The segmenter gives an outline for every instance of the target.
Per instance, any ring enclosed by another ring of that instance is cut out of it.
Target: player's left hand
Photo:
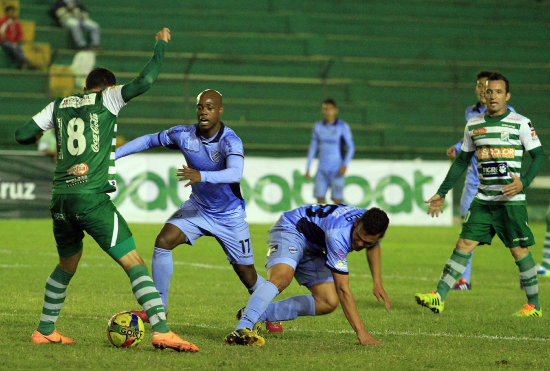
[[[347,166],[345,165],[341,165],[341,167],[340,167],[338,172],[338,176],[342,176],[346,173],[347,169]]]
[[[373,291],[374,296],[376,297],[379,302],[384,303],[386,311],[389,312],[391,308],[390,300],[389,299],[387,294],[382,286],[374,286]]]
[[[429,203],[428,214],[429,214],[433,217],[438,217],[440,212],[441,213],[442,213],[445,199],[440,196],[437,193],[424,203]]]
[[[508,184],[507,185],[503,187],[502,192],[504,196],[511,197],[517,194],[523,190],[523,184],[520,178],[510,173],[510,177],[513,179],[512,183]]]
[[[176,176],[177,178],[178,176],[178,181],[189,180],[189,182],[184,186],[186,187],[192,184],[201,182],[201,178],[200,171],[193,169],[190,168],[185,165],[181,165],[184,167],[180,169],[177,169]]]

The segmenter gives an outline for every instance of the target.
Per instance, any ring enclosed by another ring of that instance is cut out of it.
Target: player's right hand
[[[428,211],[427,213],[431,215],[433,217],[438,217],[440,212],[441,214],[443,211],[443,207],[445,199],[440,196],[437,193],[424,203],[429,203]]]
[[[381,341],[376,340],[371,334],[366,331],[363,333],[357,334],[358,338],[359,341],[361,345],[372,345],[379,346],[383,345]]]
[[[170,29],[168,28],[164,28],[156,33],[156,40],[162,40],[168,42],[169,42],[171,38]]]

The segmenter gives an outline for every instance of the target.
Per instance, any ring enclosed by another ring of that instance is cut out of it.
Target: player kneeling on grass
[[[380,242],[389,224],[389,220],[385,212],[377,208],[367,210],[345,205],[308,205],[284,213],[276,224],[269,231],[269,247],[266,265],[268,280],[252,294],[246,307],[237,313],[240,320],[235,330],[224,338],[227,344],[262,346],[266,341],[258,334],[259,322],[292,320],[299,316],[311,316],[327,314],[333,312],[340,301],[345,315],[362,345],[378,345],[382,344],[365,329],[349,286],[349,280],[347,258],[348,253],[365,249],[374,285],[373,293],[380,302],[384,302],[386,310],[390,311],[390,302],[382,284]],[[273,299],[291,283],[293,276],[300,285],[305,286],[311,291],[310,295],[296,296],[272,303]]]
[[[156,348],[195,352],[199,350],[196,346],[183,340],[168,328],[162,302],[145,265],[138,253],[129,227],[106,193],[115,191],[114,173],[114,159],[117,116],[120,110],[132,99],[148,90],[157,77],[162,63],[165,48],[170,38],[170,30],[165,28],[156,34],[156,43],[153,56],[137,78],[125,85],[116,86],[116,78],[112,72],[103,68],[95,68],[87,77],[84,93],[56,99],[16,132],[16,140],[22,144],[34,143],[44,130],[54,128],[57,140],[57,152],[51,204],[50,208],[53,221],[54,234],[59,256],[59,264],[47,280],[42,314],[38,328],[32,335],[31,342],[41,344],[74,344],[73,340],[58,333],[55,326],[65,299],[67,287],[76,270],[82,254],[84,231],[94,238],[101,248],[120,264],[130,278],[133,292],[137,300],[146,310],[153,327],[153,344]]]
[[[534,244],[534,237],[527,223],[526,199],[524,190],[532,181],[546,159],[541,144],[529,119],[508,109],[505,103],[510,99],[509,82],[502,74],[494,73],[487,78],[485,93],[487,112],[470,119],[466,125],[461,151],[453,163],[444,181],[435,195],[428,200],[429,206],[428,213],[437,216],[443,211],[444,197],[467,167],[472,155],[477,151],[480,184],[464,220],[460,237],[457,242],[456,247],[444,268],[436,291],[425,294],[416,294],[415,298],[418,304],[430,309],[435,313],[443,312],[446,295],[463,273],[474,249],[479,245],[490,244],[494,235],[498,234],[504,245],[508,247],[519,269],[521,282],[527,297],[527,303],[515,315],[519,317],[542,317],[542,312],[539,306],[537,272],[536,266],[528,247]],[[525,174],[521,175],[522,157],[526,150],[534,158]]]

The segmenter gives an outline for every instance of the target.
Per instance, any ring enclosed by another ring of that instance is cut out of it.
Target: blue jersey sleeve
[[[116,149],[115,154],[115,160],[126,156],[134,153],[141,152],[150,148],[156,147],[161,145],[159,138],[159,132],[154,134],[149,134],[135,139],[131,141]]]
[[[242,142],[240,138],[236,134],[232,133],[231,135],[226,136],[222,139],[220,148],[223,156],[227,159],[229,156],[234,155],[244,157],[244,151]]]
[[[319,138],[317,133],[316,130],[317,125],[315,125],[313,130],[312,137],[309,148],[307,161],[306,170],[309,171],[312,161],[315,156],[318,149]]]
[[[241,179],[243,171],[244,163],[244,157],[237,155],[232,155],[227,158],[226,163],[227,167],[225,169],[217,171],[200,171],[201,177],[201,182],[212,183],[239,183]]]
[[[355,151],[353,139],[351,130],[347,124],[344,124],[343,132],[342,133],[344,141],[347,147],[347,151],[345,157],[342,164],[347,166],[353,157]]]
[[[341,274],[349,274],[347,256],[349,249],[349,243],[345,241],[340,231],[330,231],[326,236],[326,247],[327,245],[326,258],[327,256],[326,266],[331,270]]]

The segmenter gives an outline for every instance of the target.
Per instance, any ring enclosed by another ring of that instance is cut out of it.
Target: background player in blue
[[[315,176],[314,195],[318,203],[325,203],[327,190],[331,187],[331,198],[335,204],[343,204],[343,195],[347,166],[354,154],[354,145],[351,131],[347,123],[337,118],[338,110],[335,100],[327,99],[322,102],[322,113],[324,120],[316,123],[313,130],[312,138],[309,149],[305,178],[310,179],[310,168],[313,159],[318,151],[318,168]]]
[[[244,201],[240,193],[239,183],[242,176],[244,161],[244,154],[241,140],[234,131],[224,125],[221,120],[223,110],[221,94],[214,90],[206,90],[198,95],[196,108],[198,123],[191,125],[181,125],[156,133],[137,138],[116,150],[116,159],[157,146],[162,146],[172,149],[178,149],[183,153],[187,164],[176,173],[180,180],[188,180],[186,186],[192,185],[192,195],[168,220],[156,238],[152,264],[153,279],[166,310],[168,301],[169,284],[173,271],[172,249],[181,244],[186,243],[192,245],[201,235],[212,236],[218,240],[238,276],[251,293],[266,280],[257,274],[253,264],[254,259],[248,224],[245,220],[246,215]],[[143,319],[147,320],[145,313],[136,311]]]
[[[477,167],[477,156],[474,152],[469,165],[467,171],[462,194],[460,203],[461,205],[461,218],[464,218],[477,191],[477,188],[480,182]],[[494,72],[485,70],[479,72],[476,76],[475,92],[478,102],[474,105],[468,106],[465,111],[465,122],[481,114],[485,114],[487,110],[485,96],[486,84],[488,77]],[[462,276],[452,288],[454,290],[471,290],[471,272],[473,252],[469,260],[465,271]],[[450,159],[454,160],[459,152],[462,145],[462,139],[459,142],[447,149],[447,155]],[[514,112],[514,108],[507,105],[507,108]]]
[[[340,301],[345,315],[362,345],[381,345],[365,328],[358,313],[353,295],[349,287],[349,281],[347,257],[348,253],[365,249],[373,281],[373,293],[380,302],[384,302],[386,310],[390,311],[390,301],[382,285],[380,240],[384,235],[389,223],[386,213],[377,208],[367,210],[345,205],[307,205],[283,214],[279,220],[269,231],[268,252],[266,267],[268,271],[268,281],[262,284],[251,296],[241,315],[236,330],[226,336],[225,342],[229,344],[261,346],[266,342],[258,333],[258,323],[267,320],[291,320],[299,316],[311,316],[332,313]],[[311,295],[296,296],[273,303],[272,300],[290,284],[293,277],[311,291]]]

